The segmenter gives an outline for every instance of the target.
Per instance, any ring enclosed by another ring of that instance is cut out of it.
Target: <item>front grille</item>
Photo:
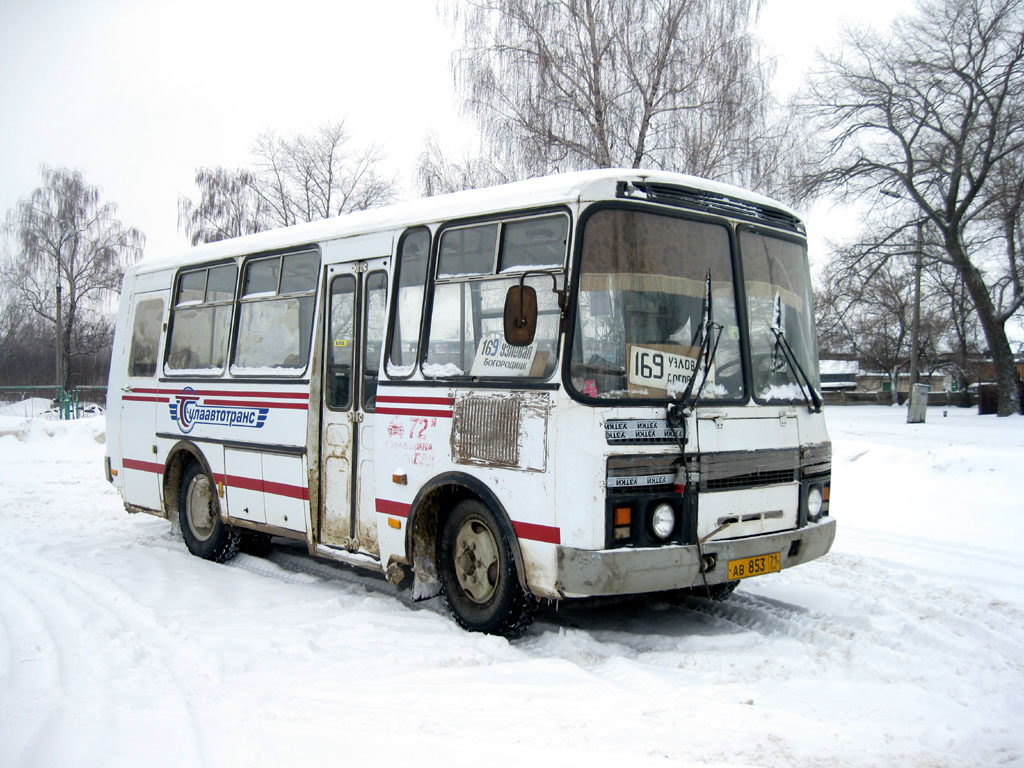
[[[699,463],[700,474],[703,487],[708,488],[710,483],[721,481],[730,481],[735,478],[753,475],[771,475],[777,472],[789,473],[789,478],[783,482],[791,482],[792,475],[799,465],[799,451],[795,448],[748,451],[733,451],[702,454]]]
[[[717,491],[756,487],[770,485],[789,483],[796,481],[795,468],[786,470],[776,470],[762,471],[728,477],[712,479],[703,482],[703,489],[707,491]]]

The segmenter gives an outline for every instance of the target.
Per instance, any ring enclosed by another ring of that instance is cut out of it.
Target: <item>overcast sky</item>
[[[411,169],[427,133],[437,132],[453,151],[472,138],[472,130],[457,116],[449,60],[458,43],[437,16],[433,0],[290,0],[286,3],[257,0],[0,0],[0,216],[40,183],[40,164],[76,168],[118,206],[121,220],[144,230],[150,255],[184,247],[185,239],[177,234],[177,199],[192,194],[195,167],[245,165],[253,138],[268,128],[284,133],[309,130],[325,122],[344,118],[356,140],[379,142],[408,194],[414,194]],[[766,0],[759,31],[778,60],[779,87],[788,91],[800,83],[817,47],[831,48],[840,24],[856,21],[885,27],[896,11],[911,8],[910,0],[860,0],[855,5],[824,0]]]

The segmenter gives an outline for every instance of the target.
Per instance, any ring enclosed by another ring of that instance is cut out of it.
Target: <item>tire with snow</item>
[[[468,630],[514,638],[523,633],[533,621],[537,604],[535,599],[520,583],[510,544],[495,515],[488,506],[476,499],[466,499],[455,505],[444,524],[438,549],[438,571],[443,593],[450,611],[458,624]]]
[[[184,473],[179,494],[179,521],[185,543],[191,554],[215,562],[225,562],[237,554],[241,533],[235,528],[225,525],[220,517],[216,489],[213,481],[198,462],[192,462]]]

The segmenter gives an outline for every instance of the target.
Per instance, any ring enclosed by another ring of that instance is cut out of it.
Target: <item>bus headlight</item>
[[[823,501],[821,491],[816,485],[808,490],[807,503],[808,517],[812,519],[817,518],[821,512]]]
[[[671,505],[663,502],[657,505],[652,512],[650,524],[651,531],[656,538],[663,541],[670,537],[675,528],[676,520],[676,515],[675,511]]]

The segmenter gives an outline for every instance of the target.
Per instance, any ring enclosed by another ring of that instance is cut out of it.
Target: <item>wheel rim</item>
[[[210,538],[213,533],[216,522],[216,517],[213,512],[214,508],[211,483],[205,475],[197,475],[190,483],[186,494],[187,516],[189,526],[194,536],[198,539],[204,541]]]
[[[454,569],[459,585],[468,598],[478,604],[485,603],[493,597],[497,587],[499,572],[498,546],[494,536],[488,526],[478,519],[471,519],[464,522],[457,534],[454,553]]]

